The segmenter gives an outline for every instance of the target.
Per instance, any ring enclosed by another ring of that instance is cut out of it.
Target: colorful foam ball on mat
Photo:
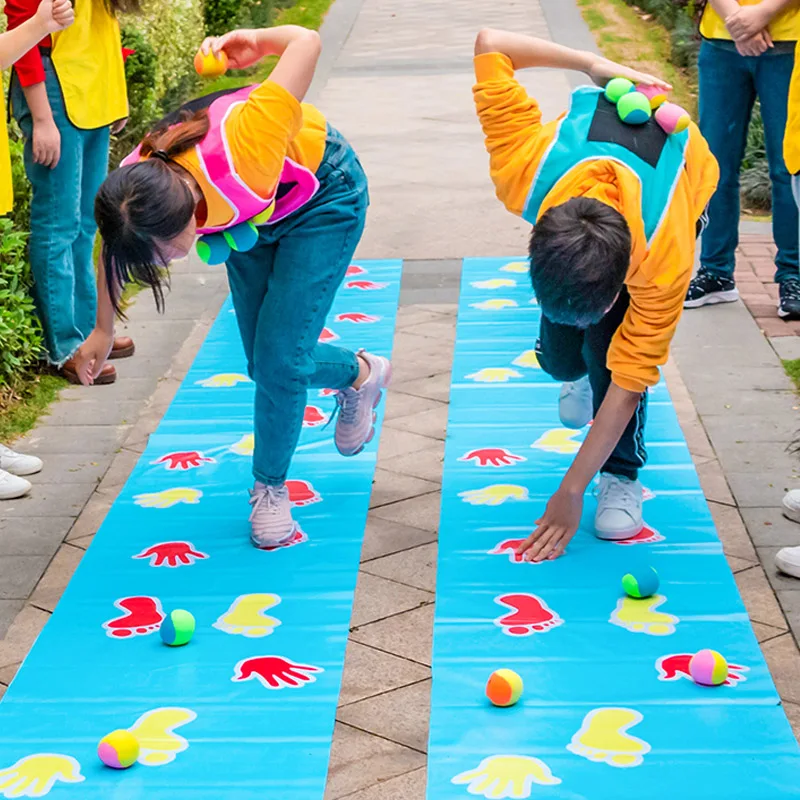
[[[622,587],[626,594],[634,598],[646,598],[651,596],[656,593],[659,587],[659,579],[656,570],[651,567],[639,567],[624,575],[622,579]]]
[[[490,676],[486,688],[486,695],[492,704],[501,707],[508,707],[517,703],[523,693],[523,682],[521,677],[515,672],[509,669],[499,669]]]
[[[708,686],[715,686],[723,684],[728,679],[728,665],[726,659],[718,652],[709,649],[705,649],[696,653],[689,662],[689,671],[692,678],[697,684]]]
[[[128,730],[120,729],[106,735],[98,744],[98,755],[103,764],[114,769],[127,769],[137,762],[140,752],[140,745],[138,739]]]
[[[652,110],[655,110],[667,102],[667,92],[660,88],[652,85],[642,84],[636,85],[636,91],[648,98]]]
[[[680,133],[688,128],[691,120],[689,113],[679,106],[672,103],[665,103],[656,110],[655,115],[656,121],[659,125],[668,135]]]
[[[194,59],[194,66],[197,73],[201,76],[207,78],[215,78],[224,75],[228,69],[229,63],[227,54],[222,50],[217,57],[212,51],[205,55],[202,51],[198,51]]]
[[[174,647],[182,646],[188,643],[191,639],[195,631],[196,624],[195,619],[191,613],[181,609],[177,609],[168,614],[161,625],[160,630],[161,637],[165,644]]]
[[[238,252],[246,252],[252,249],[258,241],[259,236],[259,232],[256,226],[250,221],[237,225],[224,231],[223,235],[231,250]]]
[[[608,101],[612,103],[617,104],[622,97],[635,89],[634,83],[625,78],[614,78],[607,83],[605,89],[605,96]]]
[[[231,248],[223,235],[218,233],[203,235],[197,242],[196,247],[197,254],[204,263],[211,265],[216,265],[225,264],[231,253]]]
[[[620,118],[624,123],[632,125],[640,125],[645,123],[652,117],[652,111],[649,99],[643,94],[637,91],[633,91],[621,97],[617,105],[617,110]]]

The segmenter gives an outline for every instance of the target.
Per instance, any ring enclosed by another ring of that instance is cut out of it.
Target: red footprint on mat
[[[303,506],[313,504],[322,500],[321,496],[317,493],[313,486],[310,482],[303,480],[287,480],[285,484],[288,490],[290,500],[293,506]]]
[[[335,321],[340,322],[345,322],[345,321],[358,324],[369,323],[374,323],[379,321],[380,317],[358,312],[348,312],[339,314],[335,317]]]
[[[317,427],[327,422],[328,416],[324,414],[320,408],[316,406],[310,405],[305,407],[303,422],[303,427]]]
[[[322,343],[326,343],[338,340],[340,338],[338,334],[326,327],[324,327],[319,337],[318,341]]]
[[[154,633],[158,629],[165,618],[160,601],[156,598],[148,596],[135,596],[118,599],[114,605],[125,613],[119,617],[108,621],[103,624],[108,636],[115,638],[126,638]]]
[[[232,681],[239,682],[256,679],[266,688],[276,690],[286,688],[301,688],[304,684],[313,683],[316,679],[312,673],[317,673],[325,671],[317,666],[297,664],[287,659],[276,656],[249,657],[235,665],[235,674]]]
[[[548,631],[562,624],[562,620],[557,613],[550,609],[542,598],[531,594],[516,593],[504,595],[495,598],[495,602],[513,609],[512,613],[503,616],[495,620],[495,624],[499,626],[505,634],[512,636],[527,636]]]
[[[353,264],[348,267],[346,272],[346,276],[349,277],[367,274],[367,270],[362,267],[358,265]]]
[[[298,526],[293,535],[286,541],[281,543],[268,545],[259,547],[258,549],[269,552],[272,552],[276,550],[294,546],[308,541],[308,537]]]
[[[333,396],[337,395],[338,391],[339,390],[333,389],[324,388],[319,390],[319,397],[326,397]]]
[[[366,280],[357,280],[353,281],[350,281],[345,284],[345,288],[354,288],[365,291],[384,289],[390,284],[386,283],[378,283]]]
[[[689,662],[694,654],[674,654],[659,658],[656,662],[656,668],[659,673],[659,681],[673,681],[683,678],[692,679],[689,670]],[[728,664],[729,674],[723,685],[734,686],[739,682],[745,681],[746,677],[741,673],[749,671],[749,667],[733,664]]]
[[[645,524],[640,532],[633,537],[625,540],[619,540],[614,543],[618,545],[631,545],[649,543],[654,543],[664,541],[665,537],[656,530],[650,527]]]

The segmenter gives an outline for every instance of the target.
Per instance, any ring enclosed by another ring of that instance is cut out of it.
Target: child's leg
[[[556,380],[563,382],[576,382],[587,374],[587,365],[583,357],[584,331],[576,327],[554,323],[543,316],[541,317],[539,338],[536,344],[536,353],[539,364],[544,371]]]

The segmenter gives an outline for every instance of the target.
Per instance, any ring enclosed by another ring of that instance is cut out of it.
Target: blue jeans
[[[234,252],[226,263],[236,316],[248,364],[248,373],[256,384],[254,472],[255,479],[269,485],[279,485],[285,480],[301,431],[308,388],[344,388],[354,384],[360,368],[354,352],[317,341],[363,231],[369,201],[366,176],[352,148],[338,132],[329,128],[324,158],[317,174],[321,188],[308,205],[272,226],[261,226],[258,244],[248,252]]]
[[[44,55],[45,84],[55,123],[61,135],[61,158],[54,169],[33,162],[33,119],[19,81],[13,78],[11,97],[14,115],[25,137],[24,164],[32,188],[30,246],[30,258],[34,283],[34,298],[44,333],[45,344],[50,362],[59,366],[69,359],[92,331],[95,325],[97,299],[93,249],[96,232],[94,213],[95,197],[108,171],[110,127],[88,130],[77,129],[68,118],[62,92],[50,58]]]
[[[721,276],[733,277],[740,211],[739,174],[746,146],[749,121],[756,97],[760,100],[766,140],[766,148],[773,188],[773,233],[777,249],[775,282],[798,276],[798,209],[793,199],[790,178],[783,159],[783,139],[787,121],[789,87],[794,61],[792,52],[766,53],[759,57],[744,57],[734,50],[702,41],[699,61],[699,82],[700,128],[720,166],[720,184],[709,206],[709,222],[702,239],[701,262],[706,269]]]

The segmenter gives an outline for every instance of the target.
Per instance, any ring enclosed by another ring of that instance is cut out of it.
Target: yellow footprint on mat
[[[531,349],[520,354],[512,363],[513,365],[527,368],[536,369],[540,368],[538,358],[535,350]]]
[[[530,447],[541,450],[545,452],[550,452],[562,454],[573,454],[577,452],[581,446],[581,442],[574,439],[579,436],[582,431],[563,428],[556,428],[547,431],[540,436]]]
[[[471,282],[471,286],[475,288],[484,289],[490,289],[507,288],[516,286],[516,281],[512,279],[502,278],[487,279],[489,280]]]
[[[174,488],[153,493],[139,494],[134,497],[134,502],[141,507],[165,509],[170,508],[178,504],[198,504],[202,495],[202,491],[191,488],[182,487],[180,488]]]
[[[241,439],[230,447],[230,452],[243,456],[252,456],[254,452],[255,441],[254,438],[254,434],[243,435]]]
[[[129,730],[137,737],[141,748],[138,763],[147,766],[160,766],[168,764],[175,760],[177,754],[187,749],[190,745],[186,739],[175,733],[175,729],[195,720],[197,716],[195,712],[188,709],[167,707],[152,710],[144,713]]]
[[[475,769],[464,772],[454,777],[451,782],[456,785],[467,785],[467,791],[473,795],[479,795],[491,800],[503,798],[512,798],[516,800],[523,800],[530,797],[533,783],[544,786],[561,784],[561,780],[553,775],[547,764],[537,758],[512,755],[496,755],[484,759]]]
[[[273,633],[275,628],[281,624],[278,619],[268,616],[265,611],[276,606],[281,602],[281,598],[274,594],[251,594],[238,597],[233,603],[227,612],[214,623],[213,627],[230,634],[244,636],[248,638],[258,638],[265,637]]]
[[[624,708],[602,708],[591,711],[584,719],[581,728],[572,738],[571,743],[566,747],[569,751],[592,761],[605,763],[615,767],[624,768],[639,766],[651,748],[648,743],[627,733],[628,729],[642,721],[643,717],[638,711]]]
[[[652,597],[639,599],[630,597],[621,598],[618,602],[616,609],[612,613],[609,621],[613,624],[624,628],[630,631],[656,636],[662,636],[669,635],[675,632],[675,626],[680,622],[679,618],[667,613],[660,612],[655,610],[665,602],[667,598],[662,595],[653,595]]]
[[[202,380],[196,381],[196,384],[208,388],[227,388],[236,386],[241,383],[252,383],[251,379],[246,375],[234,373],[226,373],[224,374],[218,374]]]
[[[510,484],[494,484],[479,489],[469,490],[459,493],[459,497],[466,503],[477,506],[483,505],[492,506],[500,505],[508,500],[527,501],[529,497],[527,488],[522,486]]]
[[[471,307],[481,310],[500,310],[506,308],[518,307],[518,303],[511,299],[506,299],[497,298],[471,304]]]
[[[500,271],[505,272],[522,274],[529,272],[529,267],[528,263],[521,261],[514,261],[506,264],[500,268]]]
[[[521,378],[524,376],[516,370],[506,367],[495,367],[493,368],[485,368],[466,376],[466,378],[476,381],[476,382],[489,383],[507,382],[513,378]]]

